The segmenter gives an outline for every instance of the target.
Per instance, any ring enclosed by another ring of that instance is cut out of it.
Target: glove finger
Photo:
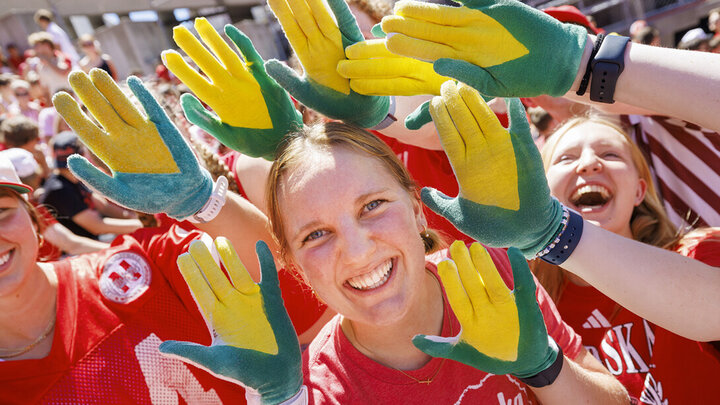
[[[144,86],[141,80],[134,76],[130,76],[127,80],[128,85],[137,98],[140,102],[151,121],[157,126],[158,133],[170,151],[173,158],[176,164],[182,172],[187,174],[199,172],[199,165],[197,160],[188,145],[163,109]]]
[[[387,39],[388,43],[388,49],[394,52],[394,48],[389,47],[390,42],[394,42],[396,36],[402,36],[445,46],[450,46],[456,41],[460,39],[458,31],[455,27],[447,26],[410,18],[394,16],[388,16],[383,18],[381,27],[386,33],[395,35],[389,35]],[[479,49],[482,45],[477,45]]]
[[[398,56],[388,51],[384,39],[369,39],[354,44],[347,47],[345,50],[346,57],[351,60],[358,59],[383,58],[398,58]]]
[[[490,300],[495,303],[502,302],[510,298],[512,293],[503,280],[487,250],[479,243],[473,243],[470,248],[470,254],[474,268],[476,269],[482,279],[485,289]]]
[[[222,124],[221,120],[216,116],[205,108],[199,100],[191,94],[187,93],[181,96],[181,105],[184,113],[188,121],[204,130],[222,142],[219,135]]]
[[[465,156],[467,147],[465,141],[459,132],[446,106],[445,101],[442,97],[434,97],[430,102],[430,112],[443,148],[445,151],[451,163],[456,159],[461,159]]]
[[[379,79],[381,78],[390,79],[406,77],[417,81],[415,64],[420,62],[412,60],[408,63],[408,58],[393,57],[393,58],[362,59],[356,60],[342,60],[338,62],[337,70],[340,75],[349,79],[367,79],[372,78]]]
[[[412,342],[414,346],[423,352],[433,357],[446,358],[451,358],[454,345],[453,342],[458,340],[455,338],[444,338],[437,336],[417,335],[413,337]]]
[[[378,23],[373,26],[371,30],[372,35],[376,37],[377,38],[385,38],[386,34],[382,29],[381,23]]]
[[[247,69],[238,56],[205,18],[196,18],[194,25],[196,30],[203,41],[220,60],[225,67],[225,70],[232,74],[241,76],[247,73]]]
[[[254,294],[259,292],[259,288],[249,274],[229,240],[223,237],[218,237],[214,242],[223,264],[233,284],[237,290],[246,295]]]
[[[58,92],[53,97],[52,101],[54,106],[58,112],[83,142],[86,145],[96,154],[103,154],[105,151],[112,150],[109,140],[109,136],[101,129],[89,118],[83,113],[75,99],[66,92]]]
[[[110,136],[114,134],[122,133],[126,124],[118,115],[108,101],[93,84],[87,74],[81,71],[74,71],[69,75],[68,80],[71,86],[88,110],[99,123],[103,126]]]
[[[307,1],[308,0],[286,0],[293,15],[295,20],[303,32],[305,37],[311,42],[320,39],[323,34]],[[295,45],[291,42],[293,49]],[[323,11],[327,14],[327,10]]]
[[[146,122],[145,118],[135,106],[131,103],[129,99],[120,89],[113,79],[106,71],[94,67],[90,72],[90,78],[93,84],[109,102],[112,107],[124,121],[134,127],[138,128]]]
[[[207,78],[198,73],[196,70],[189,66],[180,54],[173,50],[166,50],[161,53],[161,58],[165,66],[181,81],[190,88],[193,93],[206,100],[211,100],[214,93],[213,84],[209,82]]]
[[[421,198],[424,204],[434,212],[444,217],[447,210],[455,204],[455,199],[447,196],[441,192],[435,189],[427,187],[423,187],[421,194]]]
[[[271,252],[267,244],[264,241],[260,240],[256,244],[256,251],[261,269],[261,281],[260,285],[264,292],[271,292],[279,294],[279,280],[274,260]]]
[[[413,58],[423,61],[432,62],[440,58],[458,58],[457,51],[448,45],[438,43],[410,37],[403,34],[394,34],[386,38],[386,45],[388,50],[395,54]]]
[[[446,26],[464,24],[467,20],[467,9],[463,9],[459,7],[452,7],[431,3],[415,1],[400,1],[395,4],[393,15]]]
[[[507,138],[507,132],[500,123],[496,115],[484,101],[478,92],[473,88],[463,83],[458,83],[458,90],[463,101],[468,108],[473,118],[477,124],[480,132],[487,141],[488,145],[498,141],[498,138],[503,139]]]
[[[225,33],[233,42],[235,44],[245,60],[245,64],[248,69],[255,74],[262,72],[264,75],[264,61],[261,56],[257,51],[249,37],[233,25],[227,24],[225,27]]]
[[[307,39],[291,10],[286,0],[268,0],[267,3],[278,20],[288,40],[295,50],[295,45],[301,43],[306,43]]]
[[[267,72],[278,84],[299,101],[304,103],[305,96],[313,93],[309,83],[305,82],[295,71],[286,65],[274,59],[272,59],[265,62],[265,67]]]
[[[173,38],[176,43],[197,65],[210,79],[214,84],[227,78],[228,74],[219,62],[185,26],[180,25],[173,28]]]
[[[454,157],[455,159],[464,157],[467,150],[472,150],[476,148],[484,148],[486,144],[479,126],[459,92],[459,85],[451,80],[444,83],[441,88],[441,93],[443,102],[452,120],[453,124],[464,143],[464,148],[457,151],[450,149],[445,149],[452,163]],[[440,140],[444,141],[442,135]]]
[[[351,89],[359,94],[374,96],[404,96],[427,95],[439,94],[439,85],[436,93],[432,88],[433,86],[428,83],[412,78],[397,77],[395,78],[351,79],[350,84]]]
[[[322,0],[306,0],[318,27],[325,37],[329,38],[333,38],[339,30],[336,24]]]
[[[77,154],[74,154],[68,157],[67,164],[71,172],[79,179],[95,190],[116,202],[123,204],[118,199],[118,197],[122,198],[126,194],[123,194],[124,188],[119,184],[117,180],[104,173],[93,165],[85,158]]]
[[[225,301],[227,297],[233,293],[234,289],[230,281],[222,270],[209,251],[207,246],[203,242],[198,240],[191,243],[188,251],[200,270],[202,271],[209,287],[213,292],[219,301]]]
[[[343,37],[343,45],[346,47],[351,44],[359,42],[364,40],[364,37],[360,29],[354,16],[351,12],[349,7],[345,0],[328,0],[328,4],[333,13],[336,18],[338,27]]]
[[[438,272],[449,302],[454,312],[461,324],[466,322],[473,311],[473,307],[465,288],[459,275],[456,263],[453,260],[447,259],[438,263]]]
[[[405,127],[410,130],[417,130],[426,124],[432,121],[432,117],[429,110],[430,106],[430,101],[426,101],[418,107],[410,114],[406,118],[404,122]]]
[[[508,90],[490,74],[486,70],[466,61],[449,58],[440,58],[433,63],[434,71],[442,76],[452,77],[459,81],[470,85],[484,95],[496,96],[498,95],[507,94]]]
[[[526,142],[533,142],[527,117],[526,111],[520,99],[514,98],[509,99],[505,99],[508,108],[509,130],[511,134],[522,135],[522,139]]]
[[[529,304],[536,307],[538,306],[535,292],[536,292],[536,284],[527,262],[527,261],[518,248],[510,247],[507,252],[513,272],[514,294],[519,307],[521,303]]]
[[[200,269],[190,253],[186,253],[179,255],[176,261],[181,274],[186,282],[196,304],[200,310],[205,320],[209,323],[212,318],[212,309],[215,305],[218,299],[210,287],[201,269]]]
[[[449,250],[452,258],[456,265],[459,277],[473,307],[476,311],[482,308],[489,300],[485,287],[471,259],[469,251],[464,242],[459,240],[452,243]]]

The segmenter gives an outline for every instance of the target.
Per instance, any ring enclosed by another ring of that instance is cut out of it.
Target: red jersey
[[[624,384],[630,394],[638,403],[660,405],[706,403],[708,399],[720,397],[720,387],[717,383],[720,378],[720,363],[716,349],[712,345],[688,340],[655,325],[627,310],[591,286],[582,287],[569,282],[565,286],[557,306],[564,320],[581,335],[586,348],[615,376]],[[689,240],[681,252],[690,257],[703,258],[706,263],[716,266],[720,265],[720,242],[696,240]],[[709,238],[712,232],[699,238]]]
[[[384,366],[365,356],[352,345],[340,328],[340,316],[336,316],[320,332],[303,356],[303,370],[311,404],[399,404],[412,403],[435,404],[529,404],[538,403],[529,387],[510,375],[496,375],[487,373],[455,361],[433,358],[420,369],[402,372]],[[563,350],[567,358],[576,358],[582,347],[581,339],[570,327],[563,322],[550,298],[542,287],[538,285],[536,295],[549,333]],[[488,248],[488,251],[508,287],[512,285],[512,271],[506,252],[501,249]],[[443,321],[442,336],[449,337],[459,334],[460,325],[445,297],[446,316]],[[448,256],[447,249],[426,257],[426,267],[437,277],[437,263]],[[432,379],[431,384],[420,383],[404,374],[408,374],[419,380]]]
[[[174,225],[163,228],[146,228],[117,238],[109,249],[52,263],[58,277],[57,318],[51,351],[46,358],[0,362],[0,401],[4,404],[51,403],[168,403],[172,404],[245,403],[244,390],[240,386],[217,378],[203,370],[160,354],[158,347],[163,340],[186,340],[208,345],[211,341],[206,325],[176,264],[176,257],[185,252],[191,241],[209,236],[197,230]],[[305,331],[297,325],[311,325],[322,312],[318,303],[300,308],[296,294],[282,293],[299,333]],[[311,302],[312,296],[305,296],[303,303]],[[281,280],[281,288],[287,288]]]

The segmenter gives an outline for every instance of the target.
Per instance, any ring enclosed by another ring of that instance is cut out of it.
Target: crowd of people
[[[9,44],[0,81],[0,397],[3,403],[409,403],[704,403],[720,395],[720,323],[717,318],[720,252],[720,118],[715,113],[720,68],[720,8],[709,14],[710,35],[701,28],[689,30],[675,49],[662,47],[658,30],[640,19],[630,27],[630,37],[604,32],[572,5],[538,10],[513,0],[466,0],[452,6],[406,0],[393,4],[380,0],[267,0],[299,63],[262,60],[249,37],[231,24],[218,31],[203,17],[172,30],[177,50],[166,50],[156,76],[122,78],[93,35],[81,35],[76,47],[46,9],[34,14],[39,30],[27,38],[32,49],[24,54]]]

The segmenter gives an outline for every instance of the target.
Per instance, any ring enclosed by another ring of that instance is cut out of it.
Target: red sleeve
[[[687,257],[695,259],[714,267],[720,267],[720,228],[711,228],[698,235],[689,237],[682,241],[680,245],[676,250],[681,254]]]
[[[571,359],[576,359],[582,348],[582,338],[572,328],[562,320],[560,314],[552,300],[537,279],[533,276],[536,286],[536,297],[544,319],[548,333],[562,349],[564,354]],[[492,248],[487,248],[499,272],[510,289],[514,288],[512,270],[506,251],[504,249]]]

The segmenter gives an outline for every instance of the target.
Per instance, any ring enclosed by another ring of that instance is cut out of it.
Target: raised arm
[[[459,229],[482,243],[493,246],[517,246],[527,258],[540,257],[550,261],[559,256],[563,268],[578,275],[621,305],[654,323],[684,337],[704,341],[720,339],[720,316],[716,310],[720,304],[720,296],[714,292],[720,285],[720,272],[706,264],[611,233],[582,220],[579,214],[569,211],[550,195],[539,153],[533,145],[523,108],[517,99],[507,100],[511,125],[506,132],[479,96],[467,86],[447,83],[443,86],[443,96],[434,98],[430,108],[441,139],[460,185],[460,196],[451,199],[433,190],[423,189],[423,201],[437,213],[446,217]]]

